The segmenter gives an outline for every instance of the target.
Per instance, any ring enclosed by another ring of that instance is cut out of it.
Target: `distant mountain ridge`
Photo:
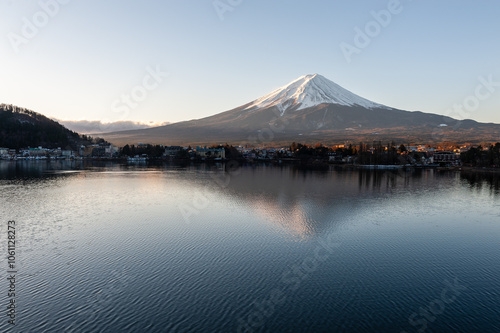
[[[313,143],[336,143],[378,140],[395,140],[401,142],[475,142],[488,141],[495,142],[500,139],[500,125],[480,123],[473,120],[458,120],[445,116],[417,111],[404,111],[373,102],[359,96],[318,74],[309,74],[301,77],[265,96],[237,108],[208,117],[148,129],[107,133],[101,134],[105,139],[118,145],[129,143],[149,143],[156,144],[189,145],[220,143],[261,145],[265,144],[288,144],[292,142]]]
[[[156,123],[145,123],[130,121],[120,121],[105,123],[101,121],[96,121],[82,120],[78,121],[70,120],[60,120],[54,119],[58,122],[69,129],[76,132],[81,133],[94,135],[107,132],[113,132],[131,130],[153,128],[151,127],[163,126],[168,124],[168,122]]]
[[[57,122],[31,110],[16,106],[7,104],[0,104],[0,147],[15,149],[43,146],[45,148],[54,148],[71,149],[75,150],[82,144],[89,144],[86,138],[82,137],[77,133],[69,130]]]

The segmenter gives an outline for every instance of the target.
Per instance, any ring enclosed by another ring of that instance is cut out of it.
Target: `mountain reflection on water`
[[[209,191],[243,202],[257,214],[274,226],[285,229],[299,237],[321,234],[325,230],[331,230],[337,224],[369,208],[366,201],[358,200],[364,197],[374,197],[380,200],[411,195],[407,192],[410,188],[412,196],[426,195],[442,189],[443,183],[451,184],[457,182],[473,191],[489,190],[492,195],[500,194],[500,175],[495,173],[464,173],[436,171],[432,169],[368,170],[370,169],[348,170],[332,167],[330,171],[309,171],[288,167],[278,167],[270,165],[245,166],[234,169],[223,164],[179,166],[173,165],[133,165],[88,161],[0,161],[0,180],[19,179],[41,180],[56,177],[67,177],[84,176],[86,172],[139,172],[152,171],[159,172],[180,170],[186,172],[187,176],[183,178],[187,186],[197,190],[201,193]],[[202,179],[195,176],[199,172],[210,175]]]
[[[285,293],[287,301],[275,307],[275,315],[265,320],[255,331],[270,332],[414,332],[422,327],[410,324],[408,318],[441,294],[444,280],[459,281],[468,288],[429,325],[429,332],[497,332],[499,273],[500,200],[497,177],[493,174],[446,172],[434,170],[353,170],[308,171],[264,165],[246,166],[233,170],[224,165],[131,165],[83,161],[0,162],[0,205],[4,217],[19,222],[19,257],[21,261],[19,297],[20,311],[19,332],[163,331],[174,332],[236,332],[241,319],[247,320],[257,310],[255,303],[268,299],[271,291],[277,288]],[[308,272],[298,287],[282,280],[283,275],[310,259],[324,239],[334,239],[339,245],[326,260]],[[7,321],[0,321],[0,331],[7,331]],[[5,305],[8,297],[2,294],[0,300]]]

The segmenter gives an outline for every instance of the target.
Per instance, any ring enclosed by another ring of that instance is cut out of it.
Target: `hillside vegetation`
[[[0,104],[0,147],[16,149],[41,146],[48,148],[76,149],[82,144],[89,144],[91,139],[87,137],[81,136],[79,134],[68,129],[57,122],[31,110],[12,105]]]

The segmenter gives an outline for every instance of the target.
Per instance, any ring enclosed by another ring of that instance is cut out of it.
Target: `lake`
[[[303,171],[291,167],[257,166],[159,166],[72,162],[19,162],[0,161],[0,200],[3,244],[7,243],[7,222],[12,219],[16,224],[16,325],[12,328],[7,315],[9,279],[6,254],[2,256],[0,294],[3,312],[0,331],[25,332],[476,332],[500,332],[500,184],[496,176],[425,170],[357,170]]]

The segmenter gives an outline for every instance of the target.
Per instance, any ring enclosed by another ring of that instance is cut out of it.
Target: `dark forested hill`
[[[69,148],[76,149],[79,145],[89,143],[86,137],[81,137],[78,133],[71,131],[57,122],[50,119],[40,114],[30,110],[11,105],[4,104],[0,104],[0,147],[18,149],[28,147],[35,147],[42,146],[46,148],[55,148],[60,147],[64,149]]]

